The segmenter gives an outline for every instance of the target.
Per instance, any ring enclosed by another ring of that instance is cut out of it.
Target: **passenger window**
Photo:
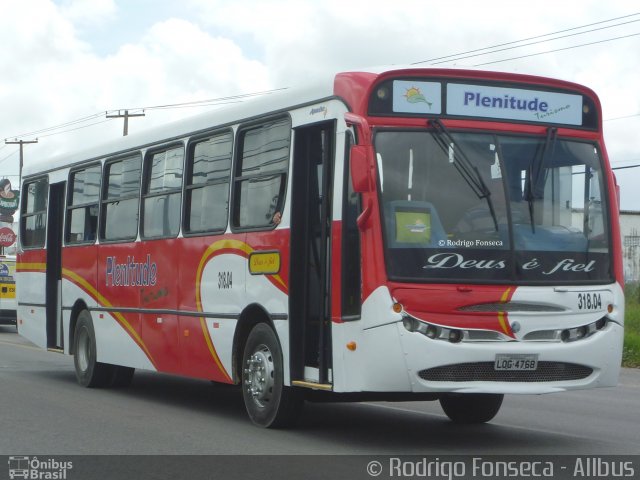
[[[289,163],[291,138],[291,127],[288,119],[278,119],[255,127],[249,128],[241,132],[239,138],[238,164],[235,170],[233,226],[237,228],[258,228],[267,227],[271,228],[278,223],[276,213],[282,211]]]
[[[184,233],[199,233],[215,231],[221,232],[226,231],[229,200],[229,188],[233,139],[231,132],[193,143],[189,149],[186,184]]]
[[[43,178],[25,184],[23,191],[26,192],[26,198],[22,201],[21,222],[21,243],[24,248],[31,248],[44,247],[46,235],[47,212],[48,184],[48,180]]]
[[[111,162],[106,165],[102,205],[102,221],[100,233],[101,240],[134,240],[137,235],[138,217],[140,194],[141,163],[139,154]]]
[[[92,243],[97,239],[99,195],[100,187],[101,166],[98,164],[71,173],[70,178],[69,198],[67,216],[66,243]]]
[[[179,231],[180,219],[181,193],[183,170],[184,147],[180,146],[171,149],[146,154],[145,182],[143,193],[143,209],[142,238],[176,237]]]

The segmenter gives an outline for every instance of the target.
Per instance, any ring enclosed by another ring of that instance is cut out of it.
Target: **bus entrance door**
[[[63,350],[61,289],[62,269],[62,238],[64,213],[64,199],[66,182],[50,184],[48,211],[49,226],[47,230],[46,249],[46,316],[47,348],[51,350]]]
[[[329,272],[331,245],[331,188],[333,180],[334,134],[335,122],[324,122],[295,129],[292,191],[291,202],[291,247],[289,304],[290,338],[290,367],[292,384],[327,389],[331,389],[331,334]]]

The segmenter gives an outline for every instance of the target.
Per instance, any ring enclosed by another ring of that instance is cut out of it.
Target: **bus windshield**
[[[555,130],[550,128],[546,136],[533,136],[459,132],[442,130],[379,130],[375,137],[383,222],[385,235],[387,269],[390,279],[398,281],[449,281],[541,283],[584,283],[612,281],[607,206],[601,158],[594,143],[557,137]]]

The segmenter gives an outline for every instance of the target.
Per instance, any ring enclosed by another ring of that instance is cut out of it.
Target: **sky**
[[[0,139],[34,141],[39,143],[24,145],[24,162],[82,148],[122,136],[123,119],[106,119],[105,112],[144,112],[146,116],[129,119],[130,133],[221,106],[182,106],[178,108],[155,108],[303,85],[317,75],[374,66],[408,64],[467,67],[555,77],[587,85],[598,94],[602,103],[607,150],[621,188],[622,209],[640,211],[640,168],[624,168],[640,164],[640,8],[627,1],[577,0],[521,2],[494,0],[403,1],[367,0],[0,0]],[[17,185],[19,170],[18,145],[0,143],[0,178],[8,177]]]

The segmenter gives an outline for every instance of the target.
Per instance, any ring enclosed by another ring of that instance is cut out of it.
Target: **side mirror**
[[[372,148],[366,145],[354,145],[351,147],[350,158],[350,170],[354,192],[361,193],[371,191],[373,182],[370,173],[369,160]]]

